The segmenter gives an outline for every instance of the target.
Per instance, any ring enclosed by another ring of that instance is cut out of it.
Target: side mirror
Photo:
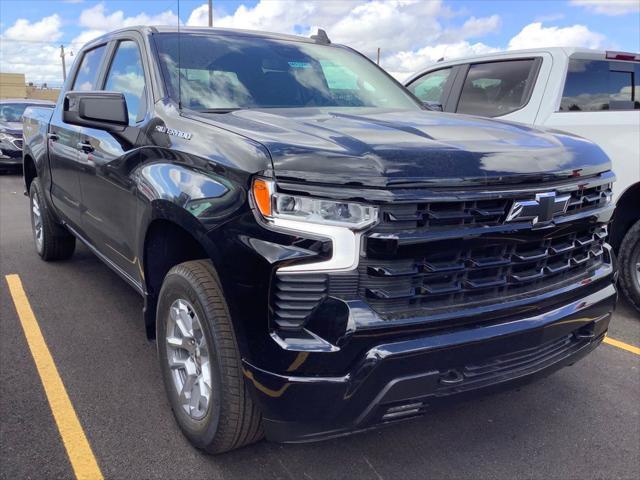
[[[128,113],[125,99],[123,93],[104,91],[69,91],[65,95],[63,106],[63,120],[65,123],[108,131],[121,131],[128,126]]]
[[[438,111],[442,112],[443,110],[443,105],[439,103],[435,102],[427,101],[423,101],[425,102],[422,102],[424,107],[428,110],[433,111]]]

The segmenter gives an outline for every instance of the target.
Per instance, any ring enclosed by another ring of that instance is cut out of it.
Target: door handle
[[[94,151],[95,150],[93,146],[90,143],[86,142],[78,142],[76,146],[77,149],[82,151],[86,153],[90,153]]]
[[[60,138],[59,137],[57,134],[53,133],[48,133],[47,136],[48,139],[52,141],[56,141]]]

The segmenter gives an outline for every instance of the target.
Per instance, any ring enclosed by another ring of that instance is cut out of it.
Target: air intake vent
[[[272,297],[273,320],[282,328],[299,328],[303,326],[310,315],[327,296],[327,277],[323,275],[295,274],[276,274]]]

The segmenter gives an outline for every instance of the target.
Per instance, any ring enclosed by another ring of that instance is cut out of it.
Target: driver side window
[[[119,42],[117,49],[112,61],[106,80],[104,90],[119,92],[123,94],[126,101],[129,118],[129,124],[132,125],[144,118],[147,109],[146,100],[146,90],[144,72],[139,49],[135,42],[128,40],[124,40]]]

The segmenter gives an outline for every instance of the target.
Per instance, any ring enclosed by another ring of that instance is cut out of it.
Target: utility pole
[[[212,0],[208,0],[208,26],[211,27],[213,26],[213,15],[212,4]]]
[[[66,72],[65,57],[64,46],[62,45],[60,45],[60,49],[61,49],[60,55],[62,63],[63,77],[63,81],[66,81]]]
[[[377,62],[376,62],[378,66],[380,63],[380,52],[381,50],[379,46],[377,49]]]

